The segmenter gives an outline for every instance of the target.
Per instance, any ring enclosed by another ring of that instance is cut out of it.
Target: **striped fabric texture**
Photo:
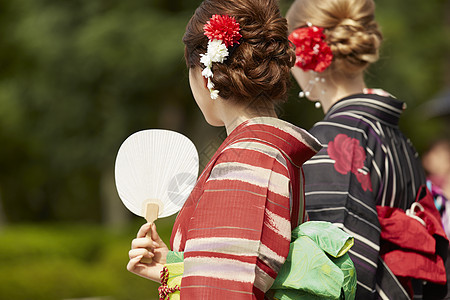
[[[174,251],[184,251],[184,272],[181,285],[181,299],[263,299],[266,291],[271,287],[277,274],[288,254],[292,226],[295,227],[305,219],[302,164],[320,150],[320,144],[307,132],[284,121],[273,118],[254,118],[243,123],[230,134],[212,158],[199,178],[195,187],[176,219],[171,238],[171,246]],[[290,174],[296,174],[293,179]]]
[[[380,227],[377,215],[376,205],[396,207],[406,210],[414,200],[419,186],[425,183],[425,176],[417,153],[407,138],[403,135],[398,126],[399,118],[402,112],[403,103],[391,97],[371,94],[358,94],[343,99],[332,106],[323,120],[315,124],[310,132],[322,143],[323,149],[304,165],[305,179],[306,208],[310,219],[328,221],[343,229],[355,238],[355,244],[349,252],[357,270],[358,285],[357,290],[357,299],[375,299],[379,295],[389,295],[389,291],[383,291],[376,285],[376,275],[379,264],[380,236]]]

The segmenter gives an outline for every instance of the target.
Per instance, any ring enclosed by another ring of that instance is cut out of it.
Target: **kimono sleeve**
[[[355,244],[348,253],[356,266],[358,283],[357,296],[363,299],[372,299],[375,294],[375,282],[380,246],[380,227],[376,210],[376,206],[372,184],[373,178],[370,167],[372,158],[367,150],[367,142],[364,137],[364,133],[354,130],[345,131],[340,128],[322,126],[310,132],[321,141],[324,146],[320,152],[309,161],[304,164],[306,209],[310,220],[325,221],[331,222],[344,230],[355,238]]]
[[[190,221],[184,253],[184,272],[181,287],[181,296],[186,299],[263,299],[265,293],[271,286],[289,251],[291,228],[289,202],[289,177],[285,163],[277,151],[262,152],[249,146],[239,149],[228,149],[220,155],[205,185],[203,194]]]

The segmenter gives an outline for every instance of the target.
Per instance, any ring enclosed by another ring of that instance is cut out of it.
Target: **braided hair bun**
[[[183,39],[185,46],[185,58],[189,68],[204,67],[200,62],[200,54],[206,53],[208,40],[204,33],[203,27],[214,14],[233,16],[240,25],[241,38],[238,45],[229,48],[230,56],[222,63],[213,63],[212,70],[214,75],[211,79],[215,89],[219,90],[221,98],[241,102],[260,100],[274,102],[281,102],[286,100],[290,84],[290,70],[295,62],[295,53],[287,37],[287,24],[286,19],[282,17],[276,0],[205,0],[195,12],[188,24]]]
[[[306,0],[296,0],[288,11],[287,17],[290,31],[302,26],[309,22],[316,26],[324,28],[324,33],[326,37],[326,41],[333,53],[333,61],[329,69],[331,72],[335,71],[340,72],[348,76],[362,72],[370,64],[378,60],[379,54],[379,50],[382,40],[382,35],[374,16],[375,6],[373,0],[338,0],[328,1]]]

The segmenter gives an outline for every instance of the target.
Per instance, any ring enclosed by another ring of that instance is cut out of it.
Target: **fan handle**
[[[160,202],[158,201],[152,200],[148,200],[148,201],[145,205],[145,218],[148,223],[152,223],[158,218],[159,210],[159,206],[156,202]],[[144,263],[148,264],[152,263],[152,258],[147,258],[145,257],[141,259],[141,262]],[[148,239],[152,240],[151,238],[151,234],[149,231],[146,236]]]

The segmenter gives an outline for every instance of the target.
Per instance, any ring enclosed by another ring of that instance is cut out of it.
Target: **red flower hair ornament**
[[[207,53],[201,55],[200,61],[205,67],[202,72],[203,77],[207,78],[208,82],[207,86],[210,92],[212,100],[218,98],[219,91],[214,89],[214,85],[211,79],[213,77],[212,66],[213,62],[223,63],[227,58],[229,54],[228,47],[238,44],[241,37],[240,30],[240,24],[236,22],[235,18],[227,15],[213,15],[207,23],[203,26],[204,34],[209,38],[207,49]]]
[[[331,65],[333,57],[331,49],[325,41],[325,36],[323,33],[323,28],[315,26],[308,22],[308,27],[301,27],[296,29],[289,35],[289,39],[296,47],[296,61],[295,65],[305,71],[312,70],[316,72],[322,72]]]
[[[239,33],[240,29],[240,24],[236,22],[235,18],[227,15],[213,15],[210,19],[204,26],[205,35],[207,36],[210,41],[215,40],[220,40],[224,43],[227,48],[234,45],[234,43],[239,44],[239,39],[243,36]]]

